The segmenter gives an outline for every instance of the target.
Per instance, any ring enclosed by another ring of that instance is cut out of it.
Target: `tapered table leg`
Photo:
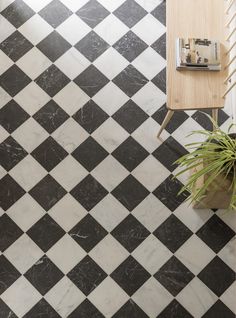
[[[174,111],[170,110],[168,110],[167,114],[161,125],[160,129],[157,135],[157,138],[159,138],[162,132],[165,128],[171,119],[174,113]]]

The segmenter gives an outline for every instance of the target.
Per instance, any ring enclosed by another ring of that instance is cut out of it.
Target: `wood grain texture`
[[[224,108],[225,99],[222,97],[226,89],[226,84],[224,83],[229,71],[224,68],[228,62],[226,37],[225,16],[225,0],[167,0],[167,107],[172,110],[204,109],[211,108]],[[221,42],[221,50],[222,70],[218,72],[200,71],[176,71],[176,65],[175,54],[176,38],[186,38],[190,37],[207,38],[217,40]]]

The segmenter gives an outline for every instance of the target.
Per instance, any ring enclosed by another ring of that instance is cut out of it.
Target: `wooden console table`
[[[169,122],[175,111],[195,110],[208,109],[212,109],[212,116],[217,122],[218,113],[218,109],[223,108],[225,102],[224,95],[226,88],[225,80],[229,71],[227,66],[228,62],[226,44],[226,28],[225,23],[226,0],[167,0],[167,104],[168,112],[164,120],[158,133],[158,137]],[[201,71],[176,71],[175,47],[177,38],[190,38],[206,38],[220,41],[221,45],[221,50],[222,70],[217,72]]]

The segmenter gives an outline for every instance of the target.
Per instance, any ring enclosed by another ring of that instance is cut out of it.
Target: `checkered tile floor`
[[[154,137],[166,112],[166,83],[165,2],[155,0],[1,0],[0,7],[0,197],[0,318],[27,318],[149,318],[234,318],[236,311],[235,305],[236,285],[235,280],[236,258],[235,243],[236,215],[212,210],[196,211],[183,202],[187,194],[176,197],[184,179],[172,180],[177,167],[172,163],[185,152],[185,137],[192,129],[209,128],[209,121],[199,112],[177,113],[163,134],[163,144]],[[220,114],[220,124],[226,127],[230,121],[228,109]]]

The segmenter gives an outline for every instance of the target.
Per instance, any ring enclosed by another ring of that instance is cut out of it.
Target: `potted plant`
[[[175,175],[175,177],[187,172],[192,172],[185,186],[183,186],[179,194],[187,190],[190,194],[188,198],[193,203],[195,208],[202,208],[223,209],[228,208],[236,210],[236,133],[229,133],[233,125],[230,126],[228,133],[224,133],[211,118],[214,128],[213,132],[204,130],[194,131],[190,134],[197,134],[204,135],[206,141],[191,143],[185,146],[192,152],[185,155],[176,161],[180,168],[180,172]]]

